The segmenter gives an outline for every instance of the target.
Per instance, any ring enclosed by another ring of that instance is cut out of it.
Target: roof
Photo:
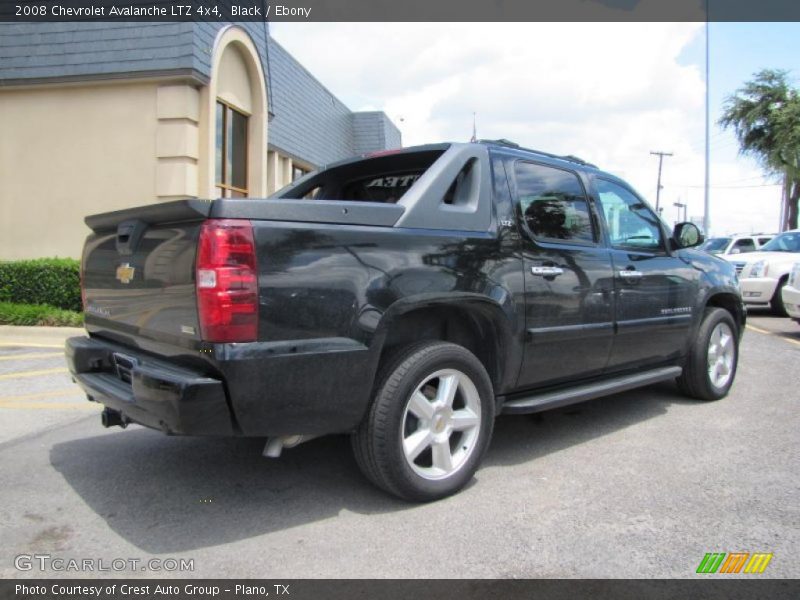
[[[204,85],[210,80],[214,44],[221,29],[232,24],[204,22],[156,22],[150,23],[69,22],[65,23],[0,23],[0,87],[9,86],[166,76],[188,77]],[[268,138],[270,147],[302,162],[319,165],[362,153],[401,145],[400,131],[382,111],[353,112],[324,86],[279,44],[269,37],[267,22],[243,22],[233,24],[247,31],[258,50],[267,82],[271,117]]]
[[[209,80],[214,41],[219,30],[228,24],[184,22],[161,22],[145,23],[111,22],[19,23],[0,23],[0,86],[19,85],[65,81],[79,81],[167,75],[181,75],[191,77],[205,83]],[[261,55],[262,64],[266,66],[266,43],[267,31],[265,23],[238,23],[253,39]]]
[[[482,139],[477,142],[478,143],[490,146],[515,150],[520,152],[536,154],[540,156],[576,164],[593,169],[598,169],[597,166],[573,155],[558,155],[538,150],[522,147],[518,144],[506,139],[490,140],[486,140]]]
[[[298,158],[312,165],[317,166],[378,149],[393,148],[401,145],[400,131],[382,111],[353,112],[280,45],[270,37],[269,46],[272,90],[270,111],[273,115],[269,125],[269,145],[294,158]]]

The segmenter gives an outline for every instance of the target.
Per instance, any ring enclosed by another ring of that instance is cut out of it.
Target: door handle
[[[643,273],[636,270],[632,270],[627,269],[619,271],[620,277],[627,279],[640,279],[643,277]]]
[[[564,270],[559,267],[551,266],[532,266],[531,269],[532,274],[537,276],[550,277],[554,277],[563,274]]]

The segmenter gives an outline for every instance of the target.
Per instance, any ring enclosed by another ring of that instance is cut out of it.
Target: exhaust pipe
[[[127,419],[118,411],[106,408],[101,412],[101,423],[106,428],[117,426],[124,428],[126,428],[128,424]]]
[[[272,437],[268,439],[262,454],[264,457],[279,458],[284,448],[292,448],[302,443],[318,437],[317,435],[306,435],[301,434],[297,435],[292,435],[276,437]]]

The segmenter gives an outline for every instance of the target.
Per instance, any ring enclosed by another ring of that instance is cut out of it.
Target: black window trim
[[[515,217],[519,226],[532,241],[545,247],[562,246],[566,245],[584,248],[598,248],[604,245],[602,229],[595,213],[592,200],[582,176],[578,171],[551,164],[546,162],[534,160],[527,158],[514,158],[513,159],[512,177],[514,189],[512,199]],[[583,192],[592,229],[593,242],[578,240],[567,240],[556,238],[550,238],[538,236],[531,230],[521,213],[519,198],[519,186],[517,180],[517,167],[519,163],[531,164],[565,172],[575,176]]]

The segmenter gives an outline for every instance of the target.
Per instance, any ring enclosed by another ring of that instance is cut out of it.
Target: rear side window
[[[560,169],[521,161],[516,163],[515,170],[519,215],[525,226],[537,239],[586,244],[596,240],[585,192],[581,183],[576,174]]]
[[[389,203],[396,203],[420,177],[424,170],[405,172],[367,177],[348,182],[343,187],[342,198],[355,201],[363,201]]]

